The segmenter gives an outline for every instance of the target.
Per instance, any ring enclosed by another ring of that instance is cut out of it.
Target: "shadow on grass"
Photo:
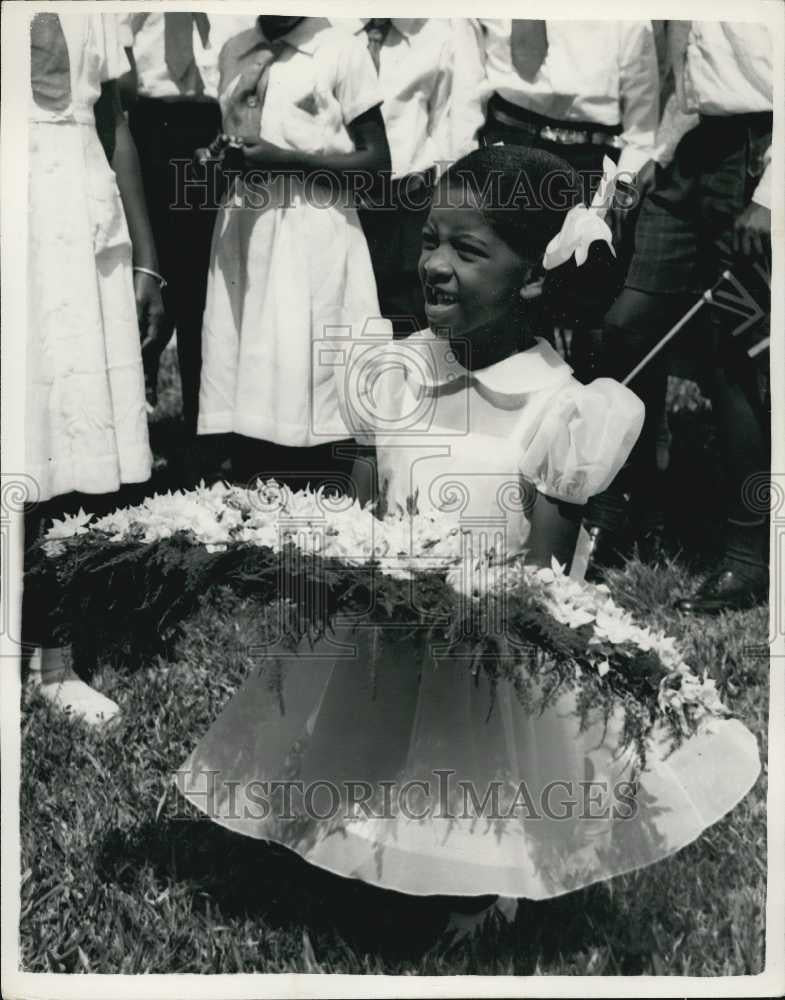
[[[187,886],[194,912],[208,914],[217,907],[224,919],[258,921],[269,930],[296,934],[303,928],[328,951],[347,947],[354,956],[363,955],[391,970],[415,963],[433,963],[433,972],[449,973],[463,952],[463,963],[499,963],[498,972],[533,974],[539,965],[565,960],[591,949],[603,949],[613,941],[613,968],[598,969],[619,974],[647,973],[652,942],[641,926],[631,927],[629,914],[621,915],[607,886],[596,886],[545,902],[521,901],[515,924],[486,932],[470,943],[448,951],[442,937],[451,902],[447,897],[415,897],[384,890],[360,881],[337,876],[309,864],[284,847],[239,836],[203,819],[158,822],[147,822],[131,831],[111,831],[102,844],[95,863],[100,878],[132,893],[137,872],[144,866],[151,867],[159,884]]]

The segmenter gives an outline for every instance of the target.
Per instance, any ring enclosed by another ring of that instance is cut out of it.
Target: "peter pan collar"
[[[440,395],[439,390],[459,383],[464,385],[479,384],[493,394],[504,397],[519,396],[558,386],[570,379],[573,370],[544,338],[538,338],[535,345],[490,366],[470,372],[460,364],[446,339],[437,337],[428,329],[399,342],[397,346],[405,345],[418,353],[419,358],[412,357],[406,367],[406,377],[410,384],[432,395]]]
[[[537,338],[536,344],[527,350],[517,353],[495,364],[471,373],[475,380],[490,390],[501,395],[518,395],[530,393],[553,387],[569,379],[573,370],[544,338]]]

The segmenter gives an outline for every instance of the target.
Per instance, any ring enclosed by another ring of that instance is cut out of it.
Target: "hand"
[[[614,246],[618,246],[623,238],[625,227],[632,213],[638,210],[644,199],[653,189],[656,183],[657,164],[655,160],[649,159],[636,174],[633,179],[624,181],[615,198],[606,218],[612,233]]]
[[[733,231],[733,251],[749,258],[759,258],[766,262],[770,259],[771,249],[771,210],[751,201],[735,220]]]
[[[642,203],[645,197],[654,189],[657,178],[657,172],[658,164],[654,159],[648,159],[638,172],[636,176],[634,184],[638,199],[638,206]]]
[[[209,147],[201,147],[196,149],[193,157],[196,164],[202,166],[212,162],[216,163],[221,161],[223,158],[223,153],[216,155],[215,156]]]
[[[253,143],[244,143],[243,150],[246,166],[264,169],[282,169],[292,165],[293,156],[292,152],[265,140],[260,140]]]
[[[138,100],[138,82],[136,69],[134,68],[118,78],[117,84],[123,108],[126,109],[132,106]]]
[[[194,154],[194,159],[198,165],[203,165],[209,163],[220,163],[224,160],[227,149],[231,141],[231,137],[224,133],[219,133],[207,147],[201,147],[196,150]]]
[[[157,375],[160,356],[171,334],[171,329],[167,323],[159,283],[152,275],[136,271],[134,275],[134,288],[139,329],[141,341],[141,350],[149,403],[155,405]]]

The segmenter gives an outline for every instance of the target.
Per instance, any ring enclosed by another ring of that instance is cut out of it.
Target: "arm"
[[[478,147],[478,134],[485,121],[487,100],[489,96],[485,64],[485,47],[482,27],[476,18],[451,18],[452,47],[454,64],[460,68],[454,75],[450,104],[450,159],[457,159]]]
[[[136,99],[138,95],[138,77],[133,48],[136,34],[150,15],[144,14],[117,14],[116,18],[118,29],[118,37],[130,66],[130,70],[117,78],[118,86],[123,107],[128,108]]]
[[[159,265],[146,205],[136,149],[121,105],[116,82],[110,81],[102,86],[110,88],[115,112],[115,146],[112,161],[131,239],[134,265],[158,272]],[[143,354],[159,353],[168,338],[165,333],[164,312],[159,283],[153,276],[140,272],[134,272],[134,285]]]
[[[630,217],[627,210],[637,207],[654,186],[656,179],[656,165],[654,159],[654,145],[659,113],[659,93],[660,81],[655,42],[651,22],[633,22],[630,26],[622,26],[619,57],[620,73],[619,89],[624,145],[618,162],[619,178],[618,195],[608,214],[607,221],[613,234],[614,245],[623,241],[625,224]]]
[[[653,158],[660,166],[668,166],[672,160],[676,149],[683,136],[698,124],[698,118],[697,114],[686,113],[681,109],[678,97],[674,89],[667,100],[657,132],[654,154]]]
[[[322,153],[313,154],[282,148],[264,140],[244,148],[245,170],[254,168],[275,173],[290,173],[306,178],[315,174],[327,172],[336,177],[343,191],[356,190],[355,180],[390,171],[391,167],[390,153],[380,107],[376,106],[361,114],[346,126],[355,148],[351,153]]]
[[[750,202],[735,220],[733,238],[734,251],[748,257],[761,260],[770,266],[771,252],[771,222],[770,199],[772,167],[771,162],[771,146],[764,155],[765,169]]]
[[[117,83],[121,101],[123,108],[129,108],[136,100],[138,96],[138,76],[132,47],[126,47],[125,51],[131,68],[128,72],[118,79]]]
[[[650,22],[639,22],[622,29],[620,60],[620,96],[624,146],[619,161],[619,170],[635,174],[653,157],[655,136],[659,115],[659,74],[653,33]]]

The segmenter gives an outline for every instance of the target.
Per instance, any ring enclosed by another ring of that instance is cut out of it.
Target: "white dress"
[[[294,655],[271,650],[224,710],[178,773],[179,790],[215,821],[239,833],[284,844],[318,867],[410,894],[498,895],[539,899],[556,896],[663,859],[696,838],[744,797],[760,773],[755,737],[737,720],[715,720],[672,754],[655,733],[644,769],[620,738],[624,716],[594,713],[582,729],[574,690],[560,694],[541,712],[526,710],[509,681],[500,680],[492,700],[488,677],[457,656],[438,657],[427,630],[384,628],[381,636],[361,624],[339,627],[312,646],[305,640]],[[515,492],[521,475],[541,494],[581,500],[605,486],[624,461],[642,426],[643,406],[631,392],[609,379],[581,387],[557,354],[544,343],[466,379],[444,343],[425,336],[370,350],[342,391],[348,419],[364,438],[376,437],[380,475],[388,479],[389,502],[403,503],[418,488],[424,505],[460,509],[465,523],[476,532],[499,532],[513,550],[530,545],[531,508]],[[386,795],[406,789],[405,808],[389,809]],[[274,788],[283,781],[292,795],[284,802]]]
[[[60,14],[70,65],[71,104],[59,111],[45,110],[29,97],[29,151],[28,314],[25,441],[27,473],[37,480],[41,501],[72,491],[97,494],[116,491],[121,484],[147,481],[151,469],[140,340],[133,287],[131,245],[116,180],[97,135],[93,109],[103,81],[116,78],[129,69],[113,15]]]
[[[202,334],[203,352],[198,431],[202,434],[233,432],[287,446],[313,446],[349,437],[338,410],[332,368],[322,358],[320,346],[325,327],[346,322],[361,328],[367,318],[380,316],[375,282],[367,244],[356,213],[330,186],[279,178],[267,187],[238,184],[229,195],[216,220]],[[329,26],[325,18],[308,18],[286,36],[289,44],[271,68],[261,122],[261,137],[279,146],[306,152],[350,152],[353,147],[345,125],[382,101],[370,56],[359,40]]]

